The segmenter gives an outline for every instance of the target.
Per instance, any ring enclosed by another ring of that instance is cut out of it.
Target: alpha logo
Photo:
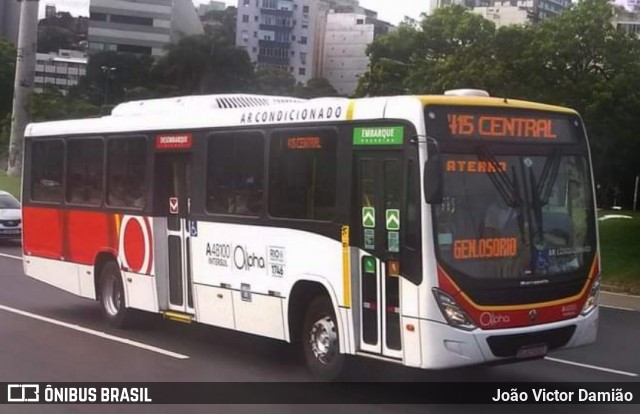
[[[537,318],[539,313],[537,309],[531,309],[528,314],[530,322],[531,321],[535,321]]]
[[[138,273],[151,274],[153,270],[153,237],[149,218],[137,216],[124,216],[120,225],[119,238],[119,256],[123,267],[132,272]]]
[[[237,269],[249,271],[256,267],[264,270],[266,266],[264,257],[249,252],[247,248],[239,245],[234,248],[233,258],[234,264]]]
[[[498,314],[491,312],[483,312],[480,316],[479,320],[481,325],[482,326],[486,327],[490,326],[494,326],[502,324],[506,324],[510,322],[510,318],[509,315],[502,314]]]

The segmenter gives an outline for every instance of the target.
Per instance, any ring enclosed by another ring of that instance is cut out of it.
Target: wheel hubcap
[[[104,307],[107,313],[111,316],[116,316],[121,308],[122,300],[122,295],[121,291],[117,287],[117,281],[115,275],[109,275],[104,282],[102,294],[104,299]]]
[[[335,324],[330,317],[323,317],[314,323],[310,332],[310,336],[309,340],[311,347],[311,349],[316,359],[325,365],[331,363],[338,351],[338,341]]]

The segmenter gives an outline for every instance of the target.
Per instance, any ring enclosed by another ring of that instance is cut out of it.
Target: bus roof
[[[505,98],[491,97],[465,96],[424,95],[419,97],[423,105],[440,105],[463,106],[485,106],[505,108],[516,108],[555,112],[578,115],[575,110],[565,107]]]
[[[316,123],[363,119],[378,119],[384,117],[386,106],[393,101],[397,103],[412,101],[425,105],[485,106],[509,108],[517,108],[575,114],[574,110],[562,107],[523,101],[492,97],[431,95],[386,97],[357,99],[337,98],[321,98],[306,100],[297,98],[239,94],[237,95],[214,95],[181,97],[128,102],[116,106],[109,116],[76,120],[55,121],[29,124],[25,132],[26,137],[67,136],[71,135],[132,134],[148,131],[172,131],[241,126],[248,127],[272,124],[283,126],[295,123]]]

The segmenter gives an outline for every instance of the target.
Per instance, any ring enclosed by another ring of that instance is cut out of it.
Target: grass
[[[633,217],[633,219],[610,219],[599,222],[602,267],[602,281],[604,286],[610,290],[625,292],[633,294],[640,295],[640,212],[626,211],[600,211],[598,215],[600,217],[610,214],[624,215]]]
[[[10,193],[14,196],[19,200],[21,195],[21,177],[13,177],[7,176],[4,172],[0,172],[0,190],[6,191]]]

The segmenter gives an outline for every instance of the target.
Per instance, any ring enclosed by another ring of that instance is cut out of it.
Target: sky
[[[388,21],[394,24],[398,24],[407,16],[415,18],[419,18],[421,13],[427,11],[429,4],[429,0],[359,0],[362,7],[378,11],[380,19]],[[46,5],[52,4],[56,6],[58,11],[68,11],[75,15],[88,15],[90,0],[40,0],[40,15],[44,17],[44,9]],[[201,4],[210,2],[208,0],[193,0],[195,5]],[[237,5],[237,0],[223,0],[229,5]]]

